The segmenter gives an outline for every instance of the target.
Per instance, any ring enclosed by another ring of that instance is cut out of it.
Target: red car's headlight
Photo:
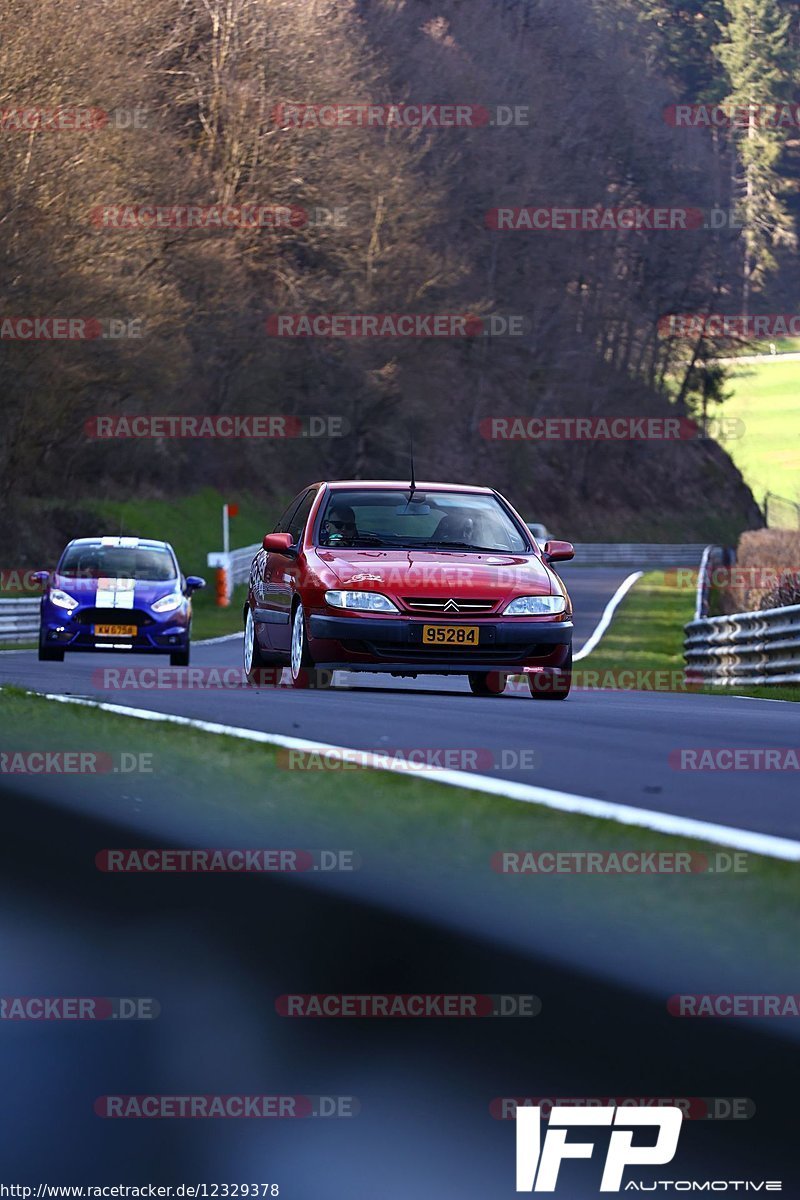
[[[378,592],[360,591],[332,590],[325,593],[326,602],[332,607],[362,611],[389,613],[398,613],[399,611],[392,601]]]
[[[564,597],[559,595],[551,596],[524,596],[516,598],[505,609],[502,615],[511,616],[555,615],[565,611],[566,602]]]

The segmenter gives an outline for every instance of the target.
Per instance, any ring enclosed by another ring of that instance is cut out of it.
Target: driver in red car
[[[324,523],[322,534],[324,543],[330,546],[353,546],[358,536],[354,510],[348,506],[340,506],[333,509]]]

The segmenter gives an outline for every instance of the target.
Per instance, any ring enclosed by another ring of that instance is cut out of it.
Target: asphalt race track
[[[33,650],[0,654],[0,682],[39,691],[67,694],[376,752],[422,747],[492,750],[495,764],[492,774],[524,783],[789,838],[800,838],[800,807],[791,800],[782,771],[680,771],[670,766],[670,753],[683,748],[785,748],[797,744],[797,712],[791,704],[681,693],[575,690],[565,703],[533,702],[526,689],[488,700],[470,695],[466,682],[455,677],[405,680],[375,675],[337,673],[336,689],[318,692],[278,688],[99,688],[98,667],[158,665],[160,660],[120,655],[69,655],[64,663],[39,663]],[[575,567],[563,573],[576,610],[576,649],[589,637],[608,601],[629,571]],[[235,667],[241,663],[241,644],[237,639],[193,648],[192,667]],[[514,763],[519,751],[532,748],[539,752],[535,769]]]

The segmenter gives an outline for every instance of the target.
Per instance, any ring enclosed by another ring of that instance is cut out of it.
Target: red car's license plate
[[[479,645],[480,627],[476,626],[454,625],[423,625],[422,630],[422,643],[430,645],[444,645],[475,646]]]

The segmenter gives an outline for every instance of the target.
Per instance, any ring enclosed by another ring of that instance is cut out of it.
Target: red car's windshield
[[[336,490],[329,498],[321,519],[319,544],[326,547],[347,546],[381,546],[411,549],[454,550],[526,553],[531,547],[496,497],[486,493],[429,492],[405,489]]]

